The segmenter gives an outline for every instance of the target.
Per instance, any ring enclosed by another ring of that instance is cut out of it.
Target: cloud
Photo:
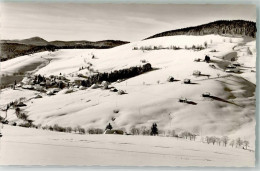
[[[114,4],[60,3],[21,3],[15,2],[9,3],[5,2],[1,4],[1,36],[5,39],[20,39],[35,36],[39,36],[49,40],[83,40],[81,39],[89,40],[118,39],[132,41],[139,40],[160,32],[175,29],[202,24],[221,19],[235,19],[256,20],[256,10],[254,6],[250,5],[184,5],[168,4],[164,5],[126,4]]]
[[[170,25],[169,22],[165,22],[157,20],[152,18],[141,17],[137,17],[129,16],[131,17],[126,17],[126,19],[130,22],[134,22],[141,23],[147,25],[161,25],[168,26]]]

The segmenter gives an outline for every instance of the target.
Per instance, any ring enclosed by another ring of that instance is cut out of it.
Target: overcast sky
[[[117,40],[136,41],[164,31],[202,24],[223,19],[228,20],[239,19],[256,21],[256,8],[252,5],[172,5],[168,4],[164,5],[124,4],[88,4],[84,3],[80,4],[64,3],[6,3],[1,3],[1,29],[0,31],[2,39],[21,39],[39,36],[49,41],[56,40],[88,40],[93,41],[111,39]]]

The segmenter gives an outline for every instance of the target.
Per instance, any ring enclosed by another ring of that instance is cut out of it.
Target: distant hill
[[[19,56],[27,55],[38,52],[47,51],[53,51],[58,48],[57,47],[50,45],[43,46],[31,45],[26,44],[12,43],[0,43],[0,49],[1,47],[0,55],[0,59],[1,61],[5,61]]]
[[[168,36],[183,35],[203,35],[216,34],[226,36],[245,36],[255,38],[257,29],[256,28],[256,24],[255,22],[240,20],[220,20],[198,26],[183,28],[175,30],[172,30],[156,34],[145,39],[150,39],[152,38]]]
[[[34,45],[43,46],[48,45],[48,41],[45,40],[39,37],[32,37],[32,38],[20,40],[1,40],[1,43],[13,43],[27,45]]]
[[[87,41],[53,41],[49,42],[49,45],[51,45],[55,46],[59,48],[110,48],[118,46],[124,44],[129,43],[129,42],[117,40],[105,40],[101,41],[97,41],[95,42]]]
[[[20,40],[1,40],[0,43],[0,49],[1,47],[0,56],[1,61],[3,61],[11,59],[16,57],[30,54],[43,51],[52,51],[56,49],[102,49],[111,48],[128,43],[130,43],[129,42],[117,40],[106,40],[94,42],[88,41],[53,41],[49,42],[39,37],[32,37],[32,38]]]
[[[48,41],[45,40],[39,37],[32,37],[32,38],[21,40],[21,43],[25,44],[36,45],[42,45],[40,46],[48,45]]]

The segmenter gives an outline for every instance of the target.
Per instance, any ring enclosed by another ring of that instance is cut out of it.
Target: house
[[[239,73],[241,71],[237,68],[229,68],[231,69],[226,69],[225,72],[235,73]]]
[[[241,64],[237,62],[233,62],[232,65],[238,67],[236,66],[241,66]]]
[[[23,89],[27,89],[32,90],[35,88],[31,85],[26,85],[22,86]]]
[[[28,106],[22,102],[20,102],[15,106],[17,107],[19,107]]]
[[[147,61],[143,59],[144,60],[140,60],[141,63],[147,63]]]
[[[209,65],[211,68],[216,69],[216,66],[213,64]]]
[[[35,90],[39,91],[43,91],[45,89],[43,87],[39,85],[35,85],[34,88]]]
[[[237,67],[235,65],[231,64],[230,64],[225,68],[231,69],[235,69]]]
[[[97,84],[94,84],[89,88],[94,89],[95,89],[99,87]]]
[[[102,88],[104,89],[108,89],[108,87],[109,83],[107,81],[103,81],[101,84]]]
[[[120,130],[107,130],[103,133],[106,134],[114,134],[123,135],[124,133],[124,131]]]
[[[191,82],[191,80],[189,79],[184,79],[184,84],[190,84]]]
[[[195,58],[194,61],[196,62],[200,62],[202,60],[199,58]]]
[[[53,93],[57,93],[61,90],[59,88],[55,88],[53,89],[52,90]]]
[[[187,99],[182,97],[179,99],[179,102],[183,103],[187,103]]]
[[[119,91],[115,88],[111,88],[110,91],[113,92],[117,92]]]
[[[169,82],[173,82],[174,81],[174,77],[170,76],[169,76],[167,80]]]
[[[31,78],[27,76],[23,78],[22,83],[26,84],[30,84],[29,83],[31,80]]]
[[[81,86],[78,85],[74,85],[73,88],[79,88]]]
[[[121,95],[126,94],[125,91],[121,90],[118,90],[118,94]]]
[[[229,64],[226,68],[225,72],[231,72],[236,73],[240,72],[240,69],[238,68],[236,68],[238,67],[232,64]]]
[[[79,89],[81,90],[85,90],[87,88],[83,86],[80,86]]]
[[[208,92],[206,92],[202,94],[202,97],[210,97],[210,93]]]
[[[47,91],[46,94],[50,96],[51,95],[56,95],[51,91]]]
[[[18,87],[22,87],[22,83],[19,83],[15,86]]]
[[[115,82],[119,83],[125,81],[125,79],[119,79]]]
[[[58,79],[61,80],[65,80],[67,79],[63,76],[59,76]]]
[[[34,85],[34,80],[33,79],[29,77],[25,77],[22,81],[23,84],[28,85]]]
[[[44,81],[40,82],[39,86],[40,85],[41,86],[45,86],[46,84],[46,82],[42,82]]]
[[[201,75],[201,71],[195,70],[194,72],[193,70],[193,75],[197,76]]]
[[[39,93],[36,97],[35,95],[35,99],[42,98],[42,97]]]
[[[79,72],[78,77],[84,77],[84,76],[81,72],[80,74]]]
[[[45,84],[46,86],[50,86],[51,85],[51,81],[50,80],[46,80]]]

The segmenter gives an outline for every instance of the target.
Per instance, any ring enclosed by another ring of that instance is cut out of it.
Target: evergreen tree
[[[210,61],[210,57],[206,55],[205,58],[205,60],[208,64]]]
[[[113,128],[111,124],[109,123],[106,127],[106,131],[107,129],[111,130]]]
[[[156,136],[154,135],[158,135],[158,130],[156,122],[155,124],[154,122],[151,128],[151,135]]]

